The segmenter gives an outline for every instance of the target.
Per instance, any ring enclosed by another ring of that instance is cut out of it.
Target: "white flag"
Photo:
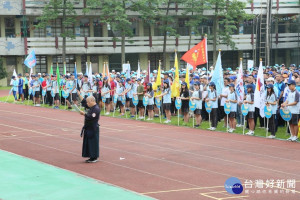
[[[262,61],[260,61],[260,65],[258,71],[256,85],[254,96],[254,103],[255,107],[259,108],[260,110],[260,115],[261,117],[265,117],[264,113],[265,101],[265,92],[264,77],[262,63]]]
[[[88,81],[89,81],[91,85],[93,85],[93,81],[92,70],[92,65],[90,61],[90,66],[88,72]]]
[[[237,80],[236,91],[238,98],[238,102],[240,102],[238,103],[243,102],[244,98],[244,93],[243,78],[243,70],[242,61],[241,59],[240,64],[239,71],[237,76]]]
[[[141,76],[140,73],[140,63],[138,61],[138,65],[137,76],[138,80]]]
[[[13,77],[14,75],[17,80],[18,80],[18,76],[15,69],[14,69],[13,73]],[[13,85],[13,81],[15,80],[11,79],[10,85]]]

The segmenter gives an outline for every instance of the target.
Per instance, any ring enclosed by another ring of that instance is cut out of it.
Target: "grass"
[[[21,102],[14,102],[14,99],[12,95],[8,97],[0,97],[0,102],[5,102],[7,98],[7,100],[7,103],[12,103],[33,106],[33,102],[31,101],[26,101],[22,104]],[[286,140],[289,136],[286,132],[286,127],[278,127],[278,131],[276,133],[276,139],[281,139]],[[266,137],[266,130],[263,128],[256,128],[255,131],[255,136],[262,137]],[[195,129],[203,130],[207,130],[210,126],[208,121],[203,121],[200,127]],[[225,127],[223,127],[224,123],[222,120],[220,123],[219,121],[216,131],[225,132],[227,131]],[[170,122],[169,125],[178,126],[178,117],[176,116],[172,116],[171,120],[171,124]],[[233,134],[243,134],[243,131],[242,127],[237,127]],[[120,112],[116,110],[114,116],[117,118],[122,118],[126,119],[126,115],[122,116],[119,116]],[[193,119],[191,118],[188,123],[185,127],[193,128]],[[160,123],[160,118],[158,117],[153,119],[155,120],[147,121],[146,122],[156,123]],[[135,120],[137,118],[130,118],[130,113],[126,111],[127,115],[127,119],[131,120]],[[179,117],[179,126],[183,126],[183,118]],[[41,104],[41,107],[49,108],[53,108],[48,105],[44,104],[46,105]],[[66,106],[60,106],[60,110],[65,110]],[[105,115],[108,117],[113,117],[113,113],[108,114],[110,115]],[[165,121],[164,116],[161,116],[162,123]],[[104,109],[101,110],[101,115],[104,116]],[[245,128],[245,133],[248,132],[247,128],[246,130]],[[144,121],[145,120],[141,120],[137,119],[140,121]],[[267,134],[270,135],[270,133]],[[258,122],[259,124],[259,119]]]
[[[10,86],[0,86],[0,90],[9,90],[13,87]]]

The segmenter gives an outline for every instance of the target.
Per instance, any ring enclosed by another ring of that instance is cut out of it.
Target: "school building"
[[[253,0],[251,4],[246,0],[240,0],[247,3],[245,13],[256,15],[254,19],[240,24],[232,37],[237,49],[233,50],[226,44],[219,44],[216,49],[222,49],[222,61],[223,67],[237,67],[241,56],[246,66],[247,60],[257,60],[263,58],[265,65],[271,65],[285,63],[286,65],[295,64],[300,65],[300,0]],[[19,73],[24,73],[29,70],[23,63],[27,54],[34,49],[36,53],[37,63],[34,72],[49,72],[50,66],[62,65],[62,39],[59,35],[62,31],[62,19],[53,20],[44,30],[33,27],[38,23],[37,17],[41,15],[47,0],[5,0],[0,2],[0,55],[3,59],[3,63],[8,73],[8,78],[0,81],[0,85],[6,85],[14,69]],[[76,61],[78,72],[85,72],[86,62],[92,62],[93,71],[102,72],[103,62],[109,62],[110,69],[121,70],[121,41],[114,41],[113,36],[120,36],[119,32],[114,32],[109,25],[101,22],[97,13],[83,14],[82,10],[85,6],[85,0],[73,0],[78,16],[76,26],[66,27],[76,35],[75,39],[67,39],[66,60],[67,71],[73,72]],[[127,39],[125,44],[126,60],[130,62],[132,69],[135,70],[139,61],[142,69],[146,69],[149,59],[152,69],[157,68],[158,60],[162,60],[163,44],[163,34],[158,27],[162,24],[158,22],[150,27],[146,25],[137,13],[130,13],[131,28],[135,36]],[[188,50],[189,36],[189,31],[186,25],[188,18],[183,17],[181,6],[172,5],[170,13],[176,16],[177,21],[174,25],[180,37],[177,39],[171,36],[167,38],[167,53],[165,70],[174,66],[174,50],[176,49],[180,56]],[[212,35],[213,29],[212,11],[206,11],[207,19],[198,29],[202,34]],[[212,42],[208,40],[209,65],[213,65],[212,56]],[[197,36],[192,33],[192,46],[200,42],[201,36]],[[181,67],[184,67],[184,62],[180,62]]]

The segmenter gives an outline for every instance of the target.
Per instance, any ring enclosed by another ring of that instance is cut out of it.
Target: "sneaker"
[[[206,129],[210,130],[213,129],[211,128],[213,127],[210,127]]]
[[[213,131],[217,129],[215,127],[211,127],[210,131],[211,130]]]
[[[294,136],[290,136],[287,140],[288,141],[292,141],[293,137]]]
[[[109,115],[111,113],[107,112],[106,111],[105,115]]]
[[[144,117],[140,117],[137,119],[144,119]]]
[[[94,163],[98,162],[98,159],[90,159],[86,162],[90,163]]]
[[[134,118],[136,116],[132,115],[131,114],[130,118]]]
[[[158,117],[160,116],[155,114],[154,117]]]
[[[237,124],[236,127],[242,127],[242,125],[241,124]]]
[[[273,135],[271,135],[266,138],[274,139],[276,137]]]
[[[295,136],[290,140],[293,141],[297,141],[298,137],[296,136]]]
[[[170,120],[166,120],[167,121],[163,122],[167,124],[171,122]]]
[[[194,125],[195,128],[197,128],[201,125]]]
[[[249,135],[254,135],[254,131],[249,131]]]
[[[152,119],[152,118],[148,118],[147,121],[153,120]]]
[[[36,104],[36,107],[40,107],[41,105],[40,104]]]
[[[88,159],[84,161],[87,163],[92,160],[91,159],[91,158]]]
[[[230,128],[228,131],[230,133],[234,132],[232,131],[234,130]]]

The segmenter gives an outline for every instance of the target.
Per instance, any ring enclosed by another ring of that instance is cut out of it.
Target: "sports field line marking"
[[[213,191],[215,192],[201,193],[199,194],[205,196],[206,196],[206,197],[219,200],[228,199],[234,199],[232,198],[239,199],[243,199],[248,197],[250,196],[231,196],[231,195],[227,193],[227,191]],[[210,194],[221,194],[224,193],[224,195],[228,195],[226,196],[230,195],[229,197],[223,197],[219,198],[211,196]]]
[[[53,135],[41,132],[33,130],[20,128],[15,126],[12,126],[4,124],[0,124],[0,126],[4,126],[17,129],[25,131],[29,131],[35,133],[43,135],[52,136],[53,136]]]
[[[146,195],[149,194],[156,194],[163,193],[176,192],[187,191],[198,190],[209,189],[214,188],[225,187],[223,186],[214,186],[210,187],[199,187],[193,188],[179,189],[173,190],[157,191],[151,192],[141,193]]]
[[[263,154],[255,153],[247,151],[238,150],[221,147],[218,146],[208,145],[200,143],[187,141],[183,140],[179,140],[171,138],[162,137],[160,136],[156,136],[148,134],[136,133],[136,132],[133,134],[144,135],[151,137],[155,137],[160,138],[177,141],[187,143],[195,144],[212,147],[215,148],[219,148],[224,149],[229,151],[233,151],[245,153],[249,154],[258,155],[264,157],[274,158],[278,159],[291,161],[294,162],[300,162],[300,161],[296,160],[295,160],[284,158],[273,156],[271,156]],[[81,123],[69,121],[63,120],[54,119],[41,116],[31,115],[29,114],[19,113],[17,114],[26,115],[37,117],[53,120],[58,121],[63,121],[71,123],[80,124],[82,124]],[[102,125],[101,128],[112,130],[119,132],[123,132],[123,130],[109,128]],[[12,113],[16,113],[17,112],[7,111],[4,110],[4,112]],[[253,145],[253,143],[248,143],[251,144]],[[213,158],[214,160],[214,157],[210,157]],[[287,150],[286,148],[285,150]]]
[[[107,161],[100,159],[102,162],[117,166],[125,168],[142,173],[154,176],[168,180],[184,184],[196,187],[200,187],[197,185],[196,185],[182,181],[170,178],[149,172],[142,170],[137,169],[123,165]],[[69,151],[65,150],[50,146],[44,145],[37,143],[29,141],[28,141],[21,139],[16,139],[18,140],[33,144],[40,146],[45,147],[59,151],[71,154],[77,156],[75,157],[79,157],[80,155],[80,153],[76,153]]]
[[[27,136],[21,137],[15,136],[11,137],[13,136],[8,136],[4,138],[0,138],[0,141],[5,140],[10,140],[23,139],[38,138],[44,137],[48,137],[50,136],[42,135],[39,135],[35,136]],[[65,133],[67,134],[61,134],[59,135],[68,136],[73,135],[75,134],[67,133],[69,134]],[[53,137],[52,135],[51,137]]]

